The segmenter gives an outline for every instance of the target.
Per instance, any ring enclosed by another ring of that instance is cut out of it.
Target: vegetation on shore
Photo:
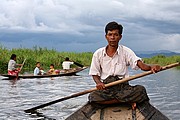
[[[22,70],[22,74],[24,72],[33,72],[34,69],[36,65],[36,62],[40,62],[41,63],[41,67],[46,71],[50,69],[49,68],[50,64],[54,64],[56,70],[57,69],[62,69],[62,62],[64,61],[65,57],[69,57],[70,60],[81,64],[85,66],[89,66],[91,61],[92,55],[92,53],[90,52],[74,53],[76,52],[59,52],[53,49],[50,50],[46,48],[36,47],[35,47],[32,49],[23,48],[13,49],[10,50],[1,46],[0,49],[0,55],[1,53],[0,62],[0,73],[7,73],[7,66],[11,56],[11,54],[16,54],[17,56],[17,61],[15,61],[19,64],[23,63],[24,59],[26,59],[25,63]],[[76,65],[72,65],[72,67],[76,67]]]
[[[150,58],[143,58],[143,61],[148,64],[158,64],[162,66],[163,66],[174,63],[179,62],[180,62],[180,56],[177,55],[173,56],[167,56],[169,57],[160,54],[160,55],[155,56]]]
[[[23,63],[24,59],[26,59],[26,61],[23,67],[22,72],[33,72],[36,62],[41,62],[41,66],[43,67],[45,71],[49,69],[50,64],[54,63],[53,64],[55,65],[55,69],[62,69],[62,65],[61,64],[64,60],[65,57],[69,57],[70,59],[71,60],[81,64],[85,66],[90,66],[91,61],[93,53],[91,52],[84,52],[80,53],[72,52],[59,52],[54,49],[48,50],[50,49],[38,47],[36,46],[32,49],[24,48],[12,49],[8,49],[1,46],[0,47],[0,55],[1,53],[0,60],[0,73],[7,73],[7,68],[8,62],[10,58],[11,54],[13,54],[13,53],[17,55],[17,63]],[[180,56],[173,56],[167,57],[163,55],[159,55],[151,58],[143,58],[144,62],[148,64],[156,64],[165,65],[177,62],[178,60],[180,63]],[[76,67],[76,65],[71,66],[74,67]]]

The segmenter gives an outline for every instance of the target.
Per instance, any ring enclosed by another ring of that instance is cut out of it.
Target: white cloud
[[[179,50],[180,46],[179,48],[180,44],[180,34],[165,34],[163,37],[163,34],[161,40],[160,38],[161,42],[161,47],[166,49],[170,49],[174,51],[180,52],[180,48]]]
[[[89,0],[84,1],[80,0],[73,1],[71,0],[62,1],[62,0],[22,0],[5,0],[1,2],[0,7],[1,7],[0,14],[1,21],[0,22],[1,27],[14,28],[12,27],[20,26],[29,29],[35,30],[40,27],[44,28],[40,24],[42,23],[51,29],[65,30],[70,28],[79,31],[83,28],[77,26],[81,25],[85,26],[89,23],[92,23],[88,25],[99,25],[95,23],[101,24],[110,20],[115,19],[127,19],[140,18],[176,22],[180,20],[179,13],[180,11],[177,11],[178,4],[180,5],[179,1],[172,1],[164,0],[166,1],[158,0],[139,0],[135,1],[113,0],[112,1],[106,0],[101,1]]]
[[[99,43],[99,38],[104,39],[103,37],[98,35],[103,35],[104,31],[104,27],[107,22],[115,20],[123,24],[124,28],[124,36],[122,42],[123,43],[128,45],[136,50],[143,49],[143,45],[149,44],[148,45],[147,49],[161,49],[166,48],[172,50],[178,49],[178,40],[180,32],[180,10],[179,8],[180,4],[179,0],[175,0],[171,1],[167,0],[105,0],[41,0],[2,0],[0,6],[0,34],[13,33],[19,32],[20,33],[26,32],[27,33],[36,33],[35,36],[39,33],[50,34],[55,37],[55,35],[59,34],[59,36],[65,34],[62,38],[68,40],[64,37],[67,35],[69,39],[70,36],[74,37],[77,36],[76,42],[83,43],[85,39],[89,43],[94,43],[97,45],[101,45],[95,43]],[[9,39],[3,36],[5,35],[0,35],[0,42]],[[168,42],[162,43],[163,40],[170,41],[166,38],[171,38],[171,44],[166,45]],[[30,39],[36,39],[32,35]],[[155,43],[161,43],[158,47]],[[28,39],[23,37],[21,38],[18,39]],[[172,39],[174,40],[172,43]]]

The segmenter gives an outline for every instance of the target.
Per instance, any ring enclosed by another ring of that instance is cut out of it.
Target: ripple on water
[[[16,120],[35,120],[43,118],[50,120],[56,119],[59,120],[64,120],[64,119],[86,103],[87,101],[88,94],[63,101],[46,107],[41,109],[37,110],[39,112],[39,116],[36,114],[29,114],[24,112],[24,110],[52,101],[56,100],[60,98],[64,97],[95,87],[95,83],[89,75],[88,77],[88,70],[87,70],[80,73],[80,76],[73,76],[59,77],[51,79],[50,78],[36,79],[22,79],[18,81],[14,82],[6,80],[0,80],[0,107],[1,105],[0,114],[0,119]],[[170,70],[170,71],[160,73],[137,79],[129,83],[134,84],[139,84],[145,86],[145,87],[150,98],[150,102],[158,109],[163,113],[173,120],[178,120],[180,119],[179,115],[180,111],[180,100],[179,102],[180,96],[179,97],[180,86],[179,88],[180,80],[179,81],[180,76],[179,71]],[[130,73],[132,74],[135,72],[131,71]]]

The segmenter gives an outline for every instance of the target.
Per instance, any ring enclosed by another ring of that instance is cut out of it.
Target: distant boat
[[[136,110],[132,110],[131,105],[124,103],[119,104],[103,105],[92,103],[88,103],[86,104],[78,110],[65,119],[66,120],[170,120],[158,110],[154,107],[148,102],[145,102],[137,106]]]
[[[78,68],[74,68],[66,71],[62,70],[63,71],[59,73],[61,74],[57,74],[49,75],[48,74],[42,75],[37,75],[29,74],[25,75],[27,74],[23,75],[19,75],[18,78],[24,78],[22,79],[33,78],[42,78],[57,77],[64,76],[68,76],[77,75],[75,74],[81,71],[86,69],[87,68],[89,67],[82,67],[84,68],[78,67]],[[16,76],[5,74],[1,74],[1,76],[8,77],[6,78],[10,80],[16,78]]]

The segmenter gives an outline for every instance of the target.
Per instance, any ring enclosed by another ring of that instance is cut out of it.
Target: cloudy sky
[[[17,48],[21,47],[26,48],[32,48],[35,46],[46,47],[50,49],[55,49],[59,51],[93,52],[100,47],[105,46],[107,43],[104,37],[104,28],[107,23],[111,21],[116,21],[122,24],[124,28],[123,37],[121,41],[121,44],[125,45],[136,51],[168,50],[178,52],[180,52],[180,0],[2,0],[0,6],[0,45],[1,45],[7,48]]]

